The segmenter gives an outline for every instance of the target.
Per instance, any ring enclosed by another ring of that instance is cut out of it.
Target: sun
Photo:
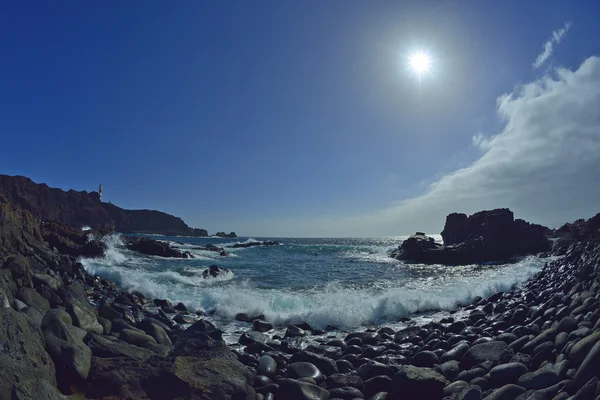
[[[429,55],[424,52],[420,51],[412,54],[409,58],[409,64],[411,69],[418,74],[425,73],[430,69],[431,63],[431,59]]]

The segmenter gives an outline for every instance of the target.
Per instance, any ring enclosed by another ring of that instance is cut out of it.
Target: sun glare
[[[431,58],[427,53],[423,52],[416,52],[410,56],[409,60],[410,68],[414,71],[419,74],[426,72],[430,69],[431,62]]]

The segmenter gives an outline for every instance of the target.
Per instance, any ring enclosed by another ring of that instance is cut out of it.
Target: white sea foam
[[[84,226],[80,229],[83,231],[88,231],[92,229],[90,226]]]
[[[318,328],[325,328],[328,324],[347,329],[395,321],[411,314],[426,311],[452,310],[461,304],[467,304],[476,296],[486,297],[498,291],[507,291],[530,278],[543,267],[545,260],[534,257],[528,257],[515,264],[500,266],[465,266],[461,267],[404,265],[395,260],[388,268],[396,268],[409,273],[409,279],[376,279],[369,284],[360,286],[338,281],[299,290],[259,287],[260,281],[238,278],[231,272],[216,278],[203,279],[202,272],[209,262],[181,259],[174,263],[141,255],[124,249],[117,234],[103,238],[108,248],[103,259],[81,259],[86,271],[113,280],[126,290],[137,290],[150,297],[166,298],[174,302],[182,302],[192,310],[215,310],[214,317],[222,322],[232,322],[237,313],[264,314],[268,320],[278,325],[294,322],[305,321]],[[344,258],[371,259],[375,262],[384,261],[385,249],[356,250],[345,254]],[[270,270],[263,273],[278,274],[278,270]]]

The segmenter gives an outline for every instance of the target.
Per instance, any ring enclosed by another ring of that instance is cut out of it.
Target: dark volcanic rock
[[[144,254],[164,257],[179,258],[188,258],[184,253],[172,247],[168,243],[145,237],[125,237],[123,240],[127,248]]]
[[[95,358],[92,367],[86,390],[86,396],[92,398],[102,398],[106,397],[119,398],[186,399],[198,399],[202,400],[225,399],[255,400],[254,390],[248,385],[254,379],[251,373],[240,363],[236,361],[220,359],[204,359],[193,357],[175,357],[169,358],[153,357],[142,363],[135,360],[120,358]]]
[[[504,342],[498,341],[490,341],[490,342],[478,344],[470,348],[463,356],[460,361],[461,369],[469,369],[489,360],[494,365],[508,361],[512,356],[513,353]]]
[[[210,265],[209,268],[203,271],[202,276],[204,278],[214,278],[223,276],[231,272],[232,271],[228,268],[222,268],[216,265]]]
[[[449,214],[442,235],[444,242],[444,246],[434,242],[433,238],[428,237],[421,233],[412,236],[405,240],[399,248],[390,254],[393,257],[404,260],[430,264],[468,264],[480,262],[508,260],[511,256],[545,252],[550,250],[551,244],[547,237],[550,233],[549,229],[539,225],[531,224],[519,219],[515,220],[512,212],[507,209],[496,209],[489,211],[481,211],[468,217],[464,214]]]
[[[19,393],[19,398],[43,399],[42,393],[54,391],[58,395],[56,387],[55,368],[53,363],[45,349],[44,339],[40,330],[25,314],[17,312],[9,308],[0,307],[0,343],[2,343],[2,351],[0,351],[0,398],[18,398],[10,395]],[[50,397],[47,393],[48,398],[54,399],[59,397]],[[47,382],[40,386],[38,382]]]
[[[394,376],[390,384],[389,391],[391,397],[406,400],[441,399],[443,390],[448,382],[442,375],[429,368],[422,368],[411,366],[400,366],[398,371]]]
[[[231,232],[228,234],[224,232],[217,232],[215,235],[215,236],[225,238],[236,238],[238,237],[235,232]]]

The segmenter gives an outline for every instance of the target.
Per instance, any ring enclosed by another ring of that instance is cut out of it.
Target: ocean
[[[175,303],[182,302],[192,311],[202,310],[224,331],[226,339],[235,342],[237,333],[250,325],[235,320],[235,314],[244,312],[253,315],[264,314],[265,318],[281,330],[289,323],[305,321],[315,328],[335,330],[341,332],[382,325],[401,327],[403,318],[438,318],[479,296],[485,297],[497,292],[511,289],[526,281],[542,268],[547,260],[529,256],[511,264],[454,266],[407,264],[388,257],[388,252],[398,246],[406,237],[321,239],[315,238],[201,238],[153,236],[154,239],[170,241],[173,246],[193,254],[195,259],[175,259],[141,255],[123,248],[120,235],[110,235],[103,239],[109,246],[104,258],[80,260],[87,271],[113,281],[126,290],[141,292],[149,298],[166,298]],[[210,243],[221,247],[258,240],[277,240],[281,245],[225,249],[232,254],[224,257],[215,252],[196,249]],[[202,272],[212,264],[228,268],[232,272],[218,278],[202,278]]]

